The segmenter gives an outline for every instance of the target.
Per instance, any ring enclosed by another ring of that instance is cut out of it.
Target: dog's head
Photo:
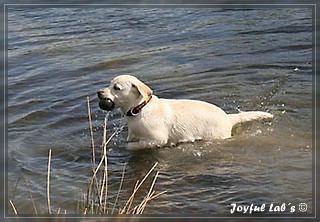
[[[111,82],[110,87],[102,89],[97,92],[98,96],[100,100],[99,105],[101,109],[110,111],[116,108],[119,108],[125,113],[132,108],[144,101],[148,101],[152,94],[152,90],[146,85],[134,76],[128,75],[122,75],[114,78]]]

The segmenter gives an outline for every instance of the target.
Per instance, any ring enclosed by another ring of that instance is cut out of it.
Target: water
[[[118,189],[124,163],[126,172],[120,203],[124,201],[132,191],[135,181],[142,178],[155,162],[160,162],[156,169],[160,171],[155,190],[168,192],[147,205],[145,213],[204,214],[230,214],[231,204],[291,204],[297,206],[302,202],[308,205],[307,213],[312,213],[312,15],[311,9],[242,9],[196,8],[172,9],[140,8],[8,8],[8,198],[14,202],[19,214],[47,213],[46,196],[46,182],[48,150],[52,149],[51,190],[52,209],[60,208],[70,214],[79,213],[79,195],[85,194],[91,174],[91,145],[86,98],[90,98],[96,147],[101,144],[104,116],[108,117],[108,136],[118,127],[125,127],[108,145],[110,198],[114,198]],[[258,110],[272,112],[275,117],[272,124],[254,122],[238,126],[233,130],[234,138],[222,141],[200,141],[152,151],[129,152],[125,150],[127,129],[119,111],[115,111],[108,114],[99,109],[95,91],[108,85],[111,79],[120,74],[133,74],[149,85],[159,97],[180,99],[185,98],[208,101],[221,107],[229,113],[234,113],[240,110]]]

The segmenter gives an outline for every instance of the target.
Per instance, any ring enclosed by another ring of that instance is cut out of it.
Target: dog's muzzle
[[[114,109],[115,104],[114,103],[112,100],[103,96],[101,91],[99,91],[97,92],[98,96],[99,100],[100,98],[99,106],[101,109],[109,111],[113,109]]]

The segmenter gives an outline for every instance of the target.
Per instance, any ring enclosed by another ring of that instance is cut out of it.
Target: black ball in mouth
[[[114,102],[110,99],[102,99],[104,100],[100,100],[99,105],[100,108],[104,110],[110,111],[110,110],[114,109]]]

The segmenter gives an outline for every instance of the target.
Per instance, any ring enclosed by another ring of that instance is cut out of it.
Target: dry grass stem
[[[118,192],[116,198],[116,199],[113,206],[111,213],[112,215],[114,212],[115,208],[118,201],[118,197],[119,198],[123,183],[124,178],[125,170],[126,165],[124,163],[122,174],[120,183]]]
[[[92,176],[88,191],[87,205],[89,205],[91,199],[94,198],[94,193],[97,193],[99,200],[99,208],[104,214],[107,213],[107,205],[108,183],[108,179],[107,158],[107,150],[106,148],[107,144],[110,140],[116,133],[112,134],[108,141],[106,141],[107,139],[106,134],[107,120],[105,117],[104,124],[103,139],[102,146],[103,150],[102,157],[96,169],[94,166],[93,172],[93,176]],[[102,177],[101,175],[99,180],[98,182],[96,177],[100,170],[100,169],[104,163],[104,168]],[[94,184],[96,185],[96,189],[94,189]],[[89,111],[90,107],[88,107]]]
[[[167,193],[167,191],[163,191],[161,192],[156,194],[152,194],[150,198],[150,200],[156,199],[158,197],[166,193]],[[154,192],[154,191],[153,190],[153,192]]]
[[[88,113],[89,124],[91,139],[92,153],[92,157],[93,169],[95,169],[95,151],[94,138],[92,124],[91,114],[90,103],[90,99],[88,95],[87,99]]]
[[[107,122],[107,118],[105,118],[104,121],[104,134],[103,132],[104,136],[103,135],[104,139],[104,143],[103,148],[104,152],[103,153],[105,162],[104,167],[105,165],[104,170],[105,187],[104,202],[104,215],[106,212],[106,207],[108,190],[108,177],[107,160],[107,153],[106,149],[107,145],[106,140],[106,134]]]
[[[132,194],[128,200],[128,201],[127,203],[128,203],[127,212],[125,212],[125,208],[126,208],[127,204],[126,204],[124,208],[124,211],[120,211],[120,214],[124,214],[125,213],[129,214],[130,212],[131,206],[133,202],[135,193],[139,184],[139,180],[137,180],[133,190],[134,190]]]
[[[37,208],[36,208],[34,200],[32,195],[28,181],[28,180],[29,179],[25,178],[27,186],[31,201],[32,201],[33,207],[36,215],[37,214],[38,214]]]
[[[166,191],[160,193],[156,195],[155,196],[155,191],[153,191],[153,189],[154,187],[159,174],[159,171],[158,171],[155,176],[153,181],[151,185],[148,193],[139,205],[136,206],[131,213],[134,214],[141,214],[143,213],[148,202],[166,192]]]
[[[158,162],[157,161],[154,165],[148,172],[144,177],[140,183],[138,180],[133,191],[131,195],[126,203],[124,207],[120,212],[120,214],[128,213],[132,213],[129,211],[131,210],[131,206],[133,202],[136,192],[138,191],[142,184],[143,184],[150,174],[155,168],[158,164]]]
[[[12,201],[10,200],[9,199],[10,204],[13,209],[14,212],[17,216],[18,213]]]
[[[48,210],[49,214],[51,214],[51,210],[50,197],[50,176],[51,160],[51,150],[50,148],[49,153],[48,165],[47,180],[47,198]]]

